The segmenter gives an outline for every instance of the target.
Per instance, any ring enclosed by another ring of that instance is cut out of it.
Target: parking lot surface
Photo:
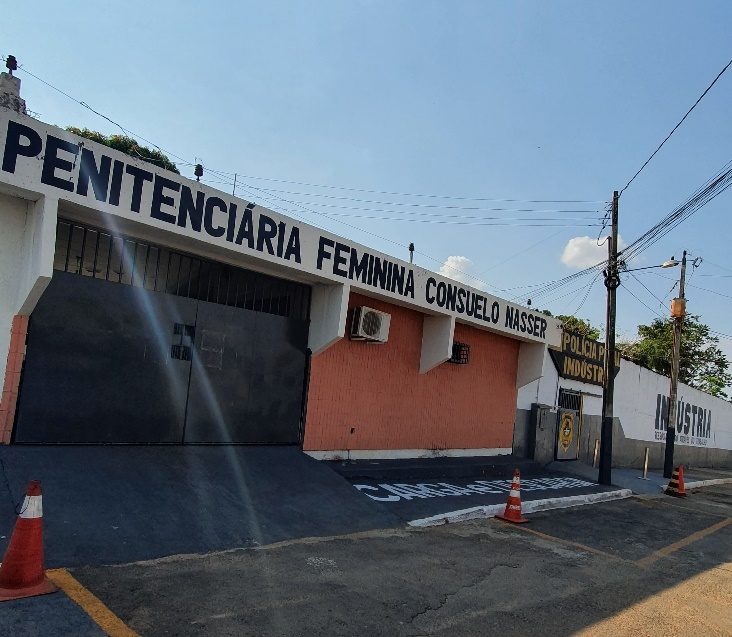
[[[729,635],[732,630],[732,487],[726,486],[699,490],[683,500],[666,496],[641,497],[532,515],[529,523],[516,527],[494,519],[422,529],[390,528],[329,537],[288,540],[271,545],[202,555],[185,555],[123,565],[70,568],[70,574],[134,635],[571,635]],[[23,612],[42,608],[57,596],[23,601]],[[43,635],[16,625],[13,635]],[[95,634],[57,630],[54,635]]]

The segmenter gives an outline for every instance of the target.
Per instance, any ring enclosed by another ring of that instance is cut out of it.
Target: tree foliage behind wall
[[[79,136],[86,138],[114,149],[141,160],[155,165],[179,174],[179,171],[174,163],[164,154],[156,149],[152,149],[139,145],[135,139],[124,135],[111,135],[107,136],[99,132],[90,130],[86,128],[81,129],[76,127],[67,127],[66,130]]]
[[[710,334],[710,328],[699,321],[699,316],[687,315],[683,321],[680,351],[679,380],[688,385],[722,398],[727,398],[725,387],[732,385],[732,375],[729,361],[717,344],[719,339]],[[649,325],[642,325],[638,327],[639,340],[632,343],[619,344],[624,357],[652,370],[670,377],[673,346],[673,323],[669,320],[656,319]]]
[[[564,328],[567,330],[579,333],[593,340],[599,340],[600,336],[600,329],[594,326],[586,319],[582,319],[572,315],[558,315],[553,318],[555,318],[562,322]],[[550,311],[545,309],[540,311],[547,316],[554,316]]]

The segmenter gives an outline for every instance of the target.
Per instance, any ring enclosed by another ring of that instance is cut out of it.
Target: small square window
[[[460,342],[454,342],[452,348],[452,356],[449,360],[450,363],[463,365],[468,364],[469,360],[470,347],[468,344]]]

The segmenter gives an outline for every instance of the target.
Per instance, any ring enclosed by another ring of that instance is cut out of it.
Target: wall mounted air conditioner
[[[350,338],[354,340],[363,340],[375,343],[385,343],[388,339],[391,315],[368,307],[354,307]]]

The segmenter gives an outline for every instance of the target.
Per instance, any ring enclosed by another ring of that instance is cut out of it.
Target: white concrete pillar
[[[425,374],[451,358],[455,326],[455,316],[431,316],[425,315],[423,322],[422,346],[420,364],[420,374]]]
[[[539,343],[522,342],[520,346],[518,364],[516,384],[518,389],[542,377],[543,373],[545,354],[547,348],[545,344]]]
[[[310,316],[310,326],[308,338],[308,346],[314,356],[324,351],[345,336],[346,324],[350,286],[346,284],[329,285],[325,284],[319,284],[312,287]]]
[[[16,315],[30,315],[38,300],[51,279],[53,268],[58,200],[42,196],[36,201],[0,194],[0,379],[4,379],[13,318]]]

